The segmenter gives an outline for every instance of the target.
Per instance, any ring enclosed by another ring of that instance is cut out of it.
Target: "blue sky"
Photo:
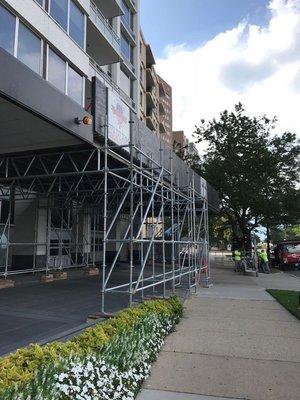
[[[263,26],[266,24],[270,16],[267,8],[268,0],[141,0],[141,25],[147,42],[151,44],[156,57],[159,58],[163,55],[163,50],[168,44],[176,45],[185,43],[192,48],[198,46],[211,39],[219,33],[231,29],[245,18],[251,24]]]
[[[300,135],[299,118],[300,88],[300,0],[141,0],[141,24],[146,41],[151,44],[156,60],[155,70],[173,87],[173,130],[184,130],[187,137],[193,141],[193,133],[200,120],[217,118],[219,113],[225,109],[230,110],[239,102],[243,104],[248,114],[258,116],[265,114],[270,117],[277,116],[276,134],[287,130]],[[198,144],[199,150],[205,150]]]

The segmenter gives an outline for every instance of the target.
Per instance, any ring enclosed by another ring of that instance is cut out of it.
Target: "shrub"
[[[147,375],[150,369],[150,363],[154,360],[158,350],[163,343],[163,339],[172,329],[182,315],[182,305],[176,296],[166,300],[155,300],[147,301],[135,308],[126,309],[114,317],[86,330],[66,343],[55,342],[44,346],[34,345],[18,350],[13,354],[0,360],[0,392],[2,399],[14,399],[14,392],[18,392],[17,399],[76,399],[74,390],[79,390],[80,385],[84,385],[86,397],[77,397],[83,399],[100,399],[106,389],[110,394],[113,389],[122,388],[123,398],[131,399],[142,381]],[[98,381],[104,385],[101,390],[93,377],[95,373],[90,370],[91,364],[98,375]],[[104,371],[112,371],[106,376],[111,377],[109,385]],[[118,397],[103,397],[117,399]],[[115,386],[116,380],[120,383]],[[78,380],[79,384],[75,385]]]

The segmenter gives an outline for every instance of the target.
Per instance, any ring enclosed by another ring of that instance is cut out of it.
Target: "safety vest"
[[[236,261],[240,261],[241,259],[241,255],[240,251],[236,250],[234,252],[234,260]]]
[[[260,255],[261,260],[264,262],[268,262],[268,257],[266,252],[261,252]]]

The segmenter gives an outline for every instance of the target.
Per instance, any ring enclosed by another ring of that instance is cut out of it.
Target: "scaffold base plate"
[[[0,281],[0,289],[2,289],[14,287],[14,281],[9,279],[5,279],[1,278]]]

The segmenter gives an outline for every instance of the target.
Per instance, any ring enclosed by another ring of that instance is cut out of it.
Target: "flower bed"
[[[78,399],[82,400],[111,399],[130,400],[135,398],[143,381],[148,377],[151,365],[163,343],[166,335],[172,331],[182,314],[182,305],[175,296],[167,300],[153,300],[145,302],[138,307],[124,310],[117,316],[86,330],[76,337],[65,343],[54,343],[44,346],[33,345],[17,351],[13,354],[0,360],[0,398],[4,400],[27,400],[31,399],[56,400],[65,400]]]

